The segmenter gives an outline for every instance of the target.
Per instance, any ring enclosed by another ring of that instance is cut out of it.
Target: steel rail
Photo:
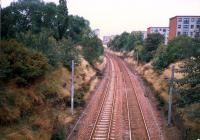
[[[128,74],[128,77],[131,82],[132,88],[134,92],[134,94],[136,98],[137,103],[139,108],[140,113],[142,117],[143,123],[145,127],[145,132],[147,136],[148,140],[150,140],[151,139],[149,131],[144,117],[143,112],[141,108],[141,106],[136,93],[135,90],[134,86],[130,77],[130,75],[127,69],[127,66],[123,63],[121,59],[117,57],[116,59],[120,60],[118,61],[119,63],[119,65],[124,72]],[[123,75],[125,78],[124,74]]]
[[[96,127],[97,129],[97,124],[100,120],[100,117],[103,110],[103,108],[105,104],[106,98],[108,95],[110,84],[112,82],[108,82],[107,86],[106,87],[105,96],[104,94],[103,100],[101,104],[101,106],[97,116],[97,120],[96,118],[94,125],[93,124],[93,128],[90,134],[89,140],[91,140],[93,137],[95,133]],[[111,119],[113,118],[113,113],[114,109],[113,105],[114,107],[114,103],[113,103],[115,99],[113,97],[112,106],[112,111],[110,115],[111,115],[110,123],[108,124],[111,124],[109,126],[109,130],[107,135],[107,139],[109,139],[109,137],[111,129],[112,121]],[[110,66],[111,64],[111,59],[107,56],[105,56],[109,59],[106,59],[110,61]],[[112,72],[111,70],[109,71],[110,73],[111,76],[111,72]],[[111,81],[111,78],[108,80]]]
[[[142,110],[141,105],[135,90],[133,82],[131,79],[131,76],[130,76],[127,66],[123,63],[125,62],[122,62],[121,58],[120,61],[124,67],[125,71],[126,71],[131,82],[132,87],[133,87],[135,97],[136,96],[138,107],[139,105],[139,109],[142,116],[142,118],[145,128],[148,139],[149,140],[151,139],[149,131],[145,120],[144,115]]]
[[[132,140],[131,127],[130,113],[129,106],[128,96],[127,93],[128,95],[127,91],[127,87],[125,82],[125,78],[123,77],[125,77],[122,71],[122,75],[121,73],[122,77],[122,79],[125,91],[126,103],[126,107],[128,119],[128,127],[129,139]],[[116,62],[116,58],[115,57],[117,56],[113,56],[113,57],[115,60]],[[120,65],[118,64],[117,64],[118,66]]]
[[[72,136],[76,128],[76,129],[81,120],[84,117],[85,114],[85,111],[81,113],[81,115],[78,120],[76,121],[76,123],[75,123],[74,127],[72,128],[72,131],[70,131],[69,135],[68,135],[66,140],[70,140],[70,139]],[[106,63],[106,67],[108,67],[108,70],[110,69],[109,67],[110,67],[110,64],[109,63]],[[100,87],[103,85],[98,86],[97,91],[96,92],[99,91]],[[86,109],[89,108],[90,104],[89,104],[86,106]],[[106,82],[106,85],[108,84],[108,82]],[[105,84],[105,83],[102,83]],[[107,56],[106,56],[107,57]],[[107,59],[108,59],[108,58]],[[106,70],[105,70],[106,71]],[[110,71],[109,71],[110,72]],[[107,86],[106,86],[107,87]]]

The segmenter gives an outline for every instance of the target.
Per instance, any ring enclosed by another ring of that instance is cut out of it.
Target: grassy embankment
[[[96,72],[91,66],[88,62],[82,59],[80,64],[76,67],[75,74],[75,105],[76,107],[75,112],[75,116],[71,116],[69,107],[70,95],[70,72],[65,68],[61,66],[57,69],[47,74],[42,78],[39,79],[34,83],[30,86],[25,88],[20,88],[11,82],[7,87],[5,91],[7,92],[7,99],[10,99],[8,106],[0,109],[0,116],[2,120],[0,128],[0,138],[4,140],[32,140],[36,139],[41,140],[47,140],[58,137],[62,139],[65,135],[70,126],[73,122],[80,112],[80,107],[82,107],[87,99],[89,95],[89,91],[93,90],[98,82],[98,78],[95,78]],[[102,69],[105,65],[98,63],[98,68]]]
[[[135,69],[144,79],[150,85],[154,92],[155,93],[155,97],[158,99],[159,103],[157,106],[158,108],[163,110],[167,119],[168,101],[169,96],[168,92],[169,88],[169,84],[167,79],[170,79],[171,75],[171,66],[174,65],[175,69],[179,69],[179,65],[183,63],[180,61],[170,64],[167,68],[160,72],[156,71],[151,64],[151,62],[137,65],[137,63],[135,59],[133,59],[132,53],[127,53],[129,54],[126,54],[125,60],[135,68]],[[188,138],[188,139],[196,137],[200,134],[200,126],[199,117],[193,115],[193,110],[200,108],[200,103],[197,103],[181,108],[174,106],[173,109],[173,121],[181,131],[184,138]],[[176,94],[176,91],[174,91],[173,100],[174,104],[176,101],[179,97],[180,96]],[[183,77],[184,76],[179,73],[175,73],[175,79],[179,79]]]

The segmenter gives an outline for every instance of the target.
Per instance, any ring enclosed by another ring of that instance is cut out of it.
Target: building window
[[[193,36],[193,32],[190,32],[190,36]]]
[[[183,27],[184,29],[188,29],[189,27],[189,25],[184,25]]]
[[[178,25],[179,30],[181,27],[181,25]]]
[[[182,22],[182,18],[178,18],[178,22]]]
[[[162,30],[160,27],[160,32]]]
[[[196,32],[195,37],[200,37],[200,33],[198,32]]]
[[[166,29],[163,29],[163,32],[166,32]]]
[[[194,18],[191,18],[191,22],[194,22]]]
[[[183,32],[183,35],[188,35],[188,32]]]
[[[177,35],[181,35],[181,32],[177,32]]]
[[[191,25],[191,29],[194,29],[194,25]]]
[[[200,24],[200,18],[197,19],[197,24]]]
[[[189,18],[184,18],[183,23],[184,24],[189,24]]]
[[[200,25],[196,25],[196,28],[199,29],[200,27]]]

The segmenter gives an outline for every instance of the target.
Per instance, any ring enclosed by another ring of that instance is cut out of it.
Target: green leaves
[[[158,69],[159,70],[166,68],[169,64],[175,62],[179,60],[186,59],[191,57],[195,57],[200,56],[200,49],[199,40],[190,38],[191,37],[182,36],[180,36],[173,39],[173,40],[169,42],[168,46],[165,47],[161,46],[157,49],[156,56],[154,57],[153,64],[154,68]],[[162,51],[161,49],[162,47]]]
[[[85,59],[91,64],[93,64],[97,59],[98,61],[99,56],[103,55],[104,49],[103,51],[103,46],[101,40],[99,39],[95,36],[91,37],[85,38],[84,39],[81,43],[82,46],[83,44],[83,53],[82,53]]]
[[[16,78],[16,81],[18,85],[22,85],[27,84],[27,82],[35,79],[41,76],[45,73],[49,66],[48,64],[48,60],[41,54],[36,52],[33,52],[25,48],[24,46],[13,40],[9,40],[11,41],[2,41],[0,46],[1,50],[0,55],[1,53],[0,66],[1,78],[0,80],[4,80],[8,81]]]
[[[12,5],[3,9],[1,9],[2,15],[2,27],[4,27],[2,30],[2,34],[3,38],[8,38],[13,37],[15,38],[18,33],[24,33],[28,31],[30,31],[34,33],[38,33],[41,32],[42,28],[47,28],[52,31],[53,34],[56,40],[61,40],[66,33],[68,26],[68,11],[66,3],[66,0],[60,0],[60,3],[57,7],[56,5],[52,3],[48,3],[46,4],[42,2],[39,0],[32,0],[30,1],[26,0],[22,0],[17,2],[12,3]]]
[[[122,51],[129,51],[133,50],[136,45],[142,44],[142,34],[140,33],[131,33],[123,32],[122,34],[115,37],[108,45],[108,47],[112,48],[113,50]]]
[[[178,88],[178,92],[180,93],[181,97],[179,103],[180,106],[182,106],[190,104],[197,102],[198,104],[200,101],[200,56],[199,56],[195,58],[194,57],[186,60],[182,66],[182,68],[177,72],[182,73],[185,75],[182,79],[176,80],[176,81]]]

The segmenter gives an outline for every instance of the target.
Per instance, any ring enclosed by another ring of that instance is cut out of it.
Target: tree
[[[83,37],[83,36],[87,35],[85,36],[89,36],[89,33],[91,33],[91,30],[89,26],[89,21],[85,20],[83,17],[75,16],[69,16],[69,30],[67,34],[69,38],[73,40],[75,43],[76,41],[76,43],[81,41]]]
[[[93,64],[97,59],[98,61],[99,56],[103,55],[103,46],[101,40],[96,36],[90,36],[92,37],[88,37],[84,38],[84,39],[81,43],[81,44],[83,47],[83,55],[86,60],[91,64]]]
[[[61,40],[66,33],[68,26],[68,13],[67,4],[66,0],[59,0],[59,4],[57,9],[58,11],[57,15],[56,16],[57,24],[56,22],[57,26],[56,24],[57,28],[57,32],[54,36],[57,40]]]
[[[130,33],[132,34],[125,32],[122,33],[122,34],[115,37],[108,45],[108,47],[112,48],[113,50],[122,51],[129,51],[133,50],[135,46],[137,43],[140,44],[139,36],[136,35],[136,37],[134,33]]]
[[[164,39],[163,35],[162,35],[158,33],[151,33],[153,34],[148,34],[147,37],[144,42],[144,45],[148,52],[151,52],[156,50],[161,43],[163,43]]]
[[[163,43],[164,39],[164,38],[161,34],[157,33],[151,33],[153,34],[148,34],[147,38],[145,39],[144,44],[141,48],[140,46],[139,52],[138,50],[136,50],[137,48],[134,50],[137,51],[139,54],[139,58],[141,61],[148,62],[153,58],[155,54],[158,47]]]
[[[200,101],[200,56],[199,56],[195,58],[194,57],[186,60],[181,68],[181,70],[177,71],[184,74],[184,78],[177,80],[178,90],[178,91],[180,95],[181,96],[178,104],[180,105],[178,106],[182,106],[194,103],[199,103]]]
[[[169,64],[175,62],[179,60],[187,59],[191,57],[195,57],[200,56],[200,41],[198,38],[194,39],[191,38],[186,36],[179,36],[170,41],[167,47],[163,46],[157,49],[156,54],[154,57],[153,61],[153,65],[156,69],[160,70],[167,67]]]

